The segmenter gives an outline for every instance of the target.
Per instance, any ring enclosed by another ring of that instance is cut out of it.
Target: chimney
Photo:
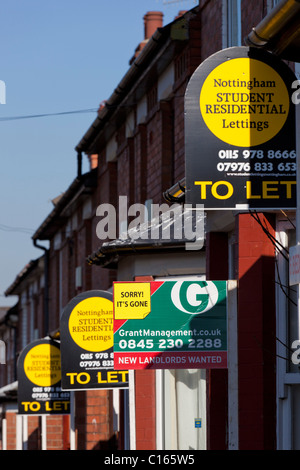
[[[158,11],[152,11],[145,14],[143,20],[144,18],[144,39],[146,40],[150,39],[157,29],[162,27],[163,25],[163,13]]]
[[[88,155],[88,159],[90,164],[90,170],[92,170],[98,166],[98,154],[90,154],[92,155]]]
[[[129,64],[131,65],[147,43],[149,39],[150,39],[157,29],[163,27],[163,13],[158,11],[153,11],[146,13],[143,18],[144,20],[144,40],[138,45],[132,58],[130,59]]]
[[[177,13],[179,14],[175,17],[175,20],[179,18],[185,14],[188,10],[181,10]]]

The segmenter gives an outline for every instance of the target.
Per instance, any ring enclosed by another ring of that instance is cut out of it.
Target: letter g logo
[[[180,310],[185,313],[192,314],[201,314],[211,309],[218,301],[218,290],[215,284],[211,281],[198,281],[192,283],[188,281],[179,281],[174,284],[171,293],[171,298],[174,305]]]

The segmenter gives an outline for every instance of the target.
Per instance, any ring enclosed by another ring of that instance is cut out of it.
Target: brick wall
[[[54,331],[57,327],[59,319],[59,254],[57,251],[51,250],[49,256],[49,331]]]
[[[123,142],[118,154],[118,168],[117,191],[118,196],[128,196],[128,205],[134,204],[134,183],[135,179],[134,156],[134,144],[132,138],[128,138]]]
[[[52,415],[54,416],[47,416],[47,450],[64,450],[64,439],[63,420],[63,416],[59,415],[59,416]]]
[[[134,140],[134,162],[135,174],[134,197],[134,201],[144,202],[147,198],[146,189],[147,185],[146,184],[147,145],[147,130],[145,125],[142,124],[137,126],[136,132]]]
[[[40,421],[40,417],[34,416],[29,416],[27,417],[28,435],[28,441],[27,446],[28,450],[40,450],[41,448],[41,442]]]
[[[147,184],[147,199],[153,199],[153,203],[160,203],[161,199],[160,184],[162,159],[161,146],[161,139],[162,129],[161,114],[154,112],[151,119],[147,122],[147,148],[148,152],[147,159],[147,170],[146,174]]]
[[[149,198],[155,203],[163,202],[163,192],[185,175],[184,148],[184,93],[189,78],[198,65],[206,58],[222,48],[221,32],[222,28],[222,0],[199,0],[201,14],[191,20],[189,32],[189,44],[178,56],[175,66],[174,96],[167,102],[158,103],[156,82],[150,91],[148,100],[149,108],[146,122],[136,128],[130,138],[126,138],[124,122],[117,131],[118,157],[116,162],[106,162],[105,148],[98,154],[98,184],[92,196],[94,215],[98,205],[109,202],[118,208],[118,195],[128,195],[130,205],[134,202],[142,203]],[[272,246],[251,219],[241,216],[238,223],[239,251],[238,268],[240,285],[239,316],[240,320],[239,341],[240,366],[239,373],[241,390],[240,395],[241,412],[240,421],[243,427],[240,438],[242,447],[248,442],[256,448],[260,448],[263,444],[271,448],[274,438],[267,419],[274,411],[274,387],[273,365],[264,352],[273,345],[267,333],[271,331],[274,325],[272,305]],[[62,269],[63,292],[62,307],[77,293],[74,282],[76,266],[83,266],[83,290],[96,289],[109,289],[116,272],[86,265],[86,257],[98,249],[102,242],[96,235],[97,216],[90,221],[84,221],[79,210],[78,215],[79,229],[71,238],[64,240],[61,265],[58,251],[54,251],[52,244],[50,256],[49,330],[54,331],[59,327],[60,305],[59,291],[60,265]],[[76,392],[76,420],[78,449],[102,449],[109,445],[114,446],[111,424],[111,392],[107,391]],[[138,449],[155,449],[155,373],[151,371],[136,371],[136,425]],[[226,376],[219,371],[210,375],[209,388],[211,395],[211,430],[218,430],[218,441],[211,431],[210,448],[224,448],[224,406],[225,394],[220,401],[217,394],[225,390]],[[264,2],[253,3],[243,0],[242,5],[243,34],[247,34],[256,23],[262,18]],[[51,416],[47,437],[51,448],[58,449],[63,445],[66,422]],[[15,414],[9,412],[10,427],[14,430],[14,434],[9,433],[10,445],[15,445],[15,426],[13,422]],[[210,258],[210,275],[220,277],[220,271],[216,270],[217,260]],[[262,398],[263,384],[267,384],[271,399],[263,402]],[[255,296],[248,297],[248,285],[254,282]],[[247,355],[250,350],[252,362],[248,362]],[[253,318],[256,326],[253,332]],[[273,225],[268,221],[271,231]],[[270,276],[263,276],[268,271]]]
[[[156,436],[155,427],[156,419],[155,412],[156,414],[155,401],[155,371],[146,370],[144,371],[136,371],[135,376],[135,387],[136,391],[135,400],[136,424],[136,450],[156,450]]]
[[[207,450],[227,450],[227,445],[228,409],[228,373],[227,369],[221,369],[219,370],[209,369],[206,374],[207,380]],[[209,232],[206,237],[206,278],[209,280],[228,280],[228,234],[220,232]]]
[[[112,450],[116,447],[115,439],[112,428],[112,392],[108,390],[88,390],[90,391],[76,393],[76,418],[77,442],[78,450]]]
[[[246,36],[251,32],[252,28],[256,26],[263,18],[267,14],[266,7],[267,2],[263,2],[259,3],[258,1],[254,8],[253,2],[249,2],[248,0],[242,0],[241,4],[242,14],[241,21],[242,19],[242,39]]]
[[[222,39],[221,35],[222,31],[222,0],[213,0],[209,1],[201,1],[201,19],[200,17],[201,25],[201,62],[214,53],[222,49]]]
[[[16,438],[16,413],[12,412],[7,412],[6,415],[7,424],[6,422],[7,430],[7,450],[16,450],[16,443],[17,445]]]
[[[241,450],[271,450],[276,448],[276,385],[275,381],[276,359],[275,267],[274,254],[274,246],[257,222],[248,214],[240,214],[238,218],[237,235],[238,243],[238,274],[239,282],[238,305],[238,352],[239,402],[239,441]],[[271,234],[275,234],[273,215],[259,214],[261,221]]]
[[[69,266],[69,261],[71,257],[70,252],[69,240],[65,239],[62,247],[60,251],[61,253],[60,272],[62,289],[61,290],[61,300],[60,298],[61,304],[59,305],[59,309],[58,326],[59,324],[59,319],[61,314],[61,310],[67,304],[70,299],[69,294],[69,290],[71,286],[74,286],[74,282],[75,272],[71,273],[70,264]]]
[[[174,149],[173,164],[174,168],[173,172],[174,174],[173,179],[174,183],[175,183],[185,177],[185,147],[184,116],[184,101],[181,96],[184,96],[186,85],[186,80],[184,83],[179,86],[176,91],[176,95],[173,101],[174,125]]]

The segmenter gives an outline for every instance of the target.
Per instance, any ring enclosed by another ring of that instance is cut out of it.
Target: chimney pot
[[[88,155],[88,159],[90,164],[90,170],[91,170],[97,167],[98,165],[98,154],[91,154],[93,155]]]
[[[144,39],[149,39],[154,34],[157,29],[162,27],[163,25],[163,13],[158,11],[153,11],[146,13],[144,16]]]
[[[177,19],[184,15],[188,10],[181,10],[177,13],[179,14],[174,18]]]

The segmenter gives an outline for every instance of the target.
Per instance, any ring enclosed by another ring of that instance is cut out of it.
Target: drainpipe
[[[245,42],[247,46],[263,47],[267,48],[267,45],[280,33],[282,36],[282,32],[287,25],[291,22],[300,11],[300,0],[281,0],[261,22],[255,27],[252,30],[245,39]],[[292,31],[289,31],[289,34],[281,38],[278,45],[279,49],[273,52],[279,54],[291,43],[293,36]],[[298,26],[296,26],[296,30],[298,30]]]
[[[35,247],[43,250],[44,252],[44,285],[45,283],[44,290],[44,336],[47,336],[49,332],[49,298],[48,277],[49,255],[49,250],[43,246],[38,244],[36,238],[35,240],[34,238],[33,243]]]
[[[7,327],[12,329],[13,331],[13,339],[14,359],[15,357],[14,364],[14,381],[18,380],[17,379],[17,332],[16,327],[18,316],[14,312],[12,308],[5,316],[4,323]],[[16,316],[15,317],[15,318],[12,317]]]
[[[79,151],[77,153],[77,177],[79,180],[82,176],[82,153],[83,152]]]

